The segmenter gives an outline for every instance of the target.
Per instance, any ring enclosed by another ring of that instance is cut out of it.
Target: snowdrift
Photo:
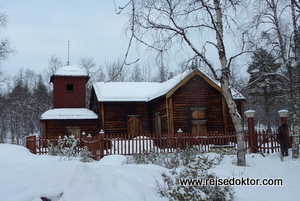
[[[0,144],[0,201],[41,201],[43,196],[54,201],[126,201],[165,201],[168,199],[157,196],[155,192],[155,179],[161,180],[160,173],[168,170],[155,165],[128,165],[124,164],[125,156],[116,155],[108,156],[97,162],[85,163],[76,160],[68,161],[58,157],[43,155],[33,155],[25,148],[21,146],[5,144]],[[298,195],[298,185],[300,178],[300,160],[292,160],[290,156],[285,158],[284,162],[280,162],[279,153],[274,153],[264,157],[258,154],[247,154],[247,167],[239,167],[235,165],[236,161],[236,156],[225,156],[221,164],[212,169],[220,178],[242,177],[257,178],[282,178],[284,182],[282,186],[234,186],[236,192],[234,196],[234,201],[273,200],[299,200]]]

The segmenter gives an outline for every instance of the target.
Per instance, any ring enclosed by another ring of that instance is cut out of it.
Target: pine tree
[[[40,76],[39,74],[37,83],[34,89],[33,90],[32,96],[33,108],[33,120],[32,118],[34,128],[33,132],[37,132],[37,134],[40,130],[40,118],[42,114],[43,113],[49,109],[50,109],[52,102],[51,96],[49,91],[46,86],[43,80],[41,74]]]
[[[259,120],[269,128],[271,127],[272,119],[271,117],[278,117],[275,115],[270,114],[274,113],[277,108],[278,104],[282,105],[286,100],[284,100],[284,91],[288,91],[286,88],[285,80],[282,75],[278,72],[282,63],[278,63],[273,55],[267,51],[263,49],[259,49],[253,54],[252,59],[252,63],[248,67],[247,72],[251,75],[248,84],[248,94],[250,101],[249,103],[251,106],[256,108],[259,115],[257,115]],[[274,124],[277,120],[273,120]]]

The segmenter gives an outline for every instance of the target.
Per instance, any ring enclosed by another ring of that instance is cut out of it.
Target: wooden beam
[[[105,132],[105,118],[104,107],[104,103],[101,103],[100,107],[100,111],[101,117],[102,128],[99,129],[103,129]]]
[[[46,136],[47,134],[47,125],[45,120],[42,120],[41,122],[42,132],[42,136]]]
[[[228,128],[227,127],[227,122],[228,124],[227,117],[227,111],[226,113],[227,105],[224,97],[222,94],[222,109],[223,123],[223,127],[224,133],[227,133]]]
[[[168,98],[166,98],[166,99],[167,115],[168,127],[168,131],[173,137],[174,133],[174,124],[173,111],[173,107],[172,96]]]

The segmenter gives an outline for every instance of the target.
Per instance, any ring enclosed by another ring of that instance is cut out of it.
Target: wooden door
[[[128,116],[128,127],[127,125],[128,130],[128,134],[130,138],[132,138],[141,134],[141,122],[139,117],[138,115],[136,116]]]
[[[206,124],[207,120],[192,120],[192,135],[195,136],[200,136],[204,137],[207,136],[207,128]]]

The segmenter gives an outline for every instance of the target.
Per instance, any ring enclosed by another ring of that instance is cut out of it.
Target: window
[[[192,119],[199,120],[207,119],[206,118],[206,108],[191,108],[191,115]]]
[[[72,135],[76,138],[80,138],[81,134],[81,127],[77,126],[68,126],[70,127],[66,127],[66,131],[68,136],[70,137]]]
[[[73,84],[67,84],[66,86],[66,90],[69,91],[73,91],[74,89]]]

